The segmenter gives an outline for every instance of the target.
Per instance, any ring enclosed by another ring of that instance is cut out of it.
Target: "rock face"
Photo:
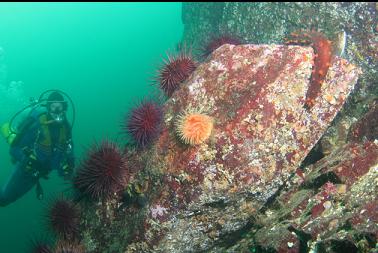
[[[333,60],[320,93],[311,109],[304,109],[306,92],[309,86],[314,54],[312,47],[273,45],[245,45],[235,46],[226,44],[216,50],[206,61],[201,64],[164,105],[165,118],[163,131],[156,143],[148,150],[131,152],[128,159],[133,160],[138,172],[134,175],[123,199],[117,197],[104,203],[86,209],[83,222],[83,241],[90,252],[181,252],[224,251],[239,240],[241,234],[248,234],[250,230],[260,226],[260,217],[279,196],[280,191],[287,189],[291,178],[308,153],[325,131],[342,106],[357,80],[359,69],[345,60],[337,57]],[[200,145],[190,146],[181,143],[176,133],[176,119],[186,111],[196,111],[214,118],[214,127],[210,139]],[[255,240],[267,240],[262,235]]]
[[[338,252],[368,252],[377,246],[377,178],[378,154],[376,118],[377,108],[375,103],[366,115],[348,131],[354,120],[346,120],[325,138],[322,145],[324,158],[302,170],[300,166],[310,151],[327,130],[355,86],[360,70],[348,61],[339,57],[334,57],[314,106],[309,109],[304,106],[314,64],[314,50],[310,47],[269,44],[257,45],[248,44],[238,46],[224,45],[213,52],[173,94],[164,106],[164,124],[161,136],[149,149],[137,152],[127,151],[127,158],[134,164],[131,181],[123,195],[115,194],[114,198],[102,203],[89,204],[83,216],[83,242],[89,252]],[[255,37],[257,42],[279,42],[289,29],[285,30],[288,24],[298,24],[295,18],[307,18],[288,13],[275,18],[290,17],[294,22],[281,22],[276,30],[270,28],[254,35],[249,28],[258,29],[260,23],[277,13],[288,11],[295,13],[305,5],[312,10],[320,4],[319,15],[335,14],[333,9],[319,3],[295,3],[289,8],[281,8],[292,4],[271,3],[275,8],[267,8],[269,3],[223,3],[185,4],[183,15],[185,26],[185,42],[196,40],[200,31],[222,32],[229,28],[248,29],[241,31]],[[192,146],[181,143],[176,132],[176,121],[186,112],[197,112],[210,116],[214,121],[214,127],[210,138],[202,144]],[[365,5],[344,3],[343,7],[364,10]],[[350,45],[347,49],[354,62],[357,54]],[[348,20],[349,16],[341,10],[339,18]],[[355,22],[368,23],[371,17]],[[311,15],[312,11],[304,11],[302,15]],[[310,19],[310,24],[316,24],[316,19]],[[338,2],[329,6],[339,6]]]
[[[373,2],[331,2],[220,2],[215,3],[183,3],[182,18],[184,25],[183,43],[197,49],[203,48],[212,36],[222,34],[232,34],[244,39],[245,43],[258,44],[269,44],[276,43],[281,44],[290,33],[301,30],[308,31],[312,29],[320,31],[335,44],[335,52],[352,63],[360,67],[363,71],[359,78],[356,88],[343,111],[340,119],[345,117],[358,118],[363,112],[368,102],[378,95],[378,87],[377,83],[378,77],[378,46],[377,42],[378,22],[377,24],[378,5]]]
[[[141,160],[147,159],[145,168],[139,174],[139,180],[151,173],[162,180],[159,184],[154,184],[150,177],[149,189],[144,192],[149,198],[148,203],[144,209],[143,230],[128,247],[129,251],[136,251],[148,248],[160,252],[182,252],[205,251],[225,242],[233,235],[251,226],[252,219],[276,193],[293,173],[324,132],[342,106],[357,80],[359,70],[344,59],[334,58],[320,95],[315,101],[315,105],[309,111],[303,107],[312,69],[313,50],[309,47],[274,45],[244,45],[238,46],[224,45],[215,51],[207,61],[200,65],[187,81],[165,104],[165,124],[163,133],[154,147],[140,156]],[[212,117],[215,123],[211,139],[199,146],[188,146],[180,143],[175,134],[175,120],[182,112],[191,110],[199,111]]]
[[[363,143],[350,143],[340,148],[307,169],[304,178],[297,176],[292,178],[288,187],[280,193],[265,213],[261,213],[258,223],[238,242],[229,248],[219,247],[215,248],[212,252],[359,252],[372,252],[376,246],[378,231],[377,223],[378,219],[377,212],[378,201],[376,193],[377,189],[378,163],[378,145],[371,142]]]
[[[369,107],[369,111],[362,117],[361,117],[359,121],[351,127],[351,129],[349,139],[353,141],[369,140],[373,141],[378,138],[378,99],[371,103]]]

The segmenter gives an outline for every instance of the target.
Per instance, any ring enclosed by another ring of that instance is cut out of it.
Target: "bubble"
[[[1,60],[3,56],[4,58],[4,50],[1,46],[0,49],[0,60]]]
[[[15,81],[7,82],[7,67],[4,61],[5,50],[0,45],[0,105],[0,124],[9,120],[10,117],[28,103],[25,98],[24,91],[24,83],[21,81]]]

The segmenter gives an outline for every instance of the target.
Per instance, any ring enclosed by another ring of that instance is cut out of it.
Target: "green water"
[[[5,121],[31,97],[38,97],[44,90],[54,88],[66,91],[74,101],[77,112],[73,135],[76,149],[77,163],[81,159],[87,148],[96,140],[107,138],[120,140],[120,126],[123,117],[132,102],[148,94],[151,90],[150,80],[166,51],[174,48],[181,38],[183,30],[181,19],[181,3],[0,3],[0,104],[0,124]],[[29,193],[14,203],[4,208],[0,208],[0,253],[11,253],[26,252],[30,238],[38,237],[46,231],[43,221],[46,201],[38,201],[33,188]],[[0,139],[0,188],[12,171],[6,143]],[[47,198],[58,194],[68,186],[53,172],[48,180],[43,180],[42,184]]]

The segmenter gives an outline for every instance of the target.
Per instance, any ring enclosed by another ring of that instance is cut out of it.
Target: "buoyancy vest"
[[[47,115],[44,113],[39,116],[40,130],[41,131],[39,135],[38,136],[37,141],[36,143],[46,149],[50,149],[51,152],[52,143],[52,139],[51,134],[49,127],[49,123],[50,125]],[[64,123],[60,125],[59,132],[58,143],[56,143],[59,147],[63,148],[67,143],[69,140],[69,128],[67,122],[64,122]]]

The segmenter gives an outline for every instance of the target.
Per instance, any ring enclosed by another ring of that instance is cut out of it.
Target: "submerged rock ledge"
[[[251,229],[263,226],[258,217],[269,211],[281,192],[297,189],[292,180],[301,163],[326,130],[342,106],[356,83],[360,69],[341,58],[335,57],[313,107],[309,110],[304,108],[306,92],[309,86],[314,54],[312,47],[274,45],[223,45],[210,55],[164,105],[165,116],[163,132],[156,144],[146,151],[134,153],[132,158],[142,167],[134,177],[132,186],[143,199],[142,203],[126,203],[120,207],[119,198],[95,207],[104,211],[86,210],[83,235],[88,248],[96,252],[193,252],[225,250]],[[197,111],[214,118],[214,128],[210,139],[200,145],[192,146],[182,144],[177,137],[175,123],[179,115],[187,111]],[[377,152],[377,146],[371,142],[369,152]],[[368,164],[360,163],[370,168],[376,159],[371,158]],[[316,240],[316,235],[310,235],[310,240]]]

